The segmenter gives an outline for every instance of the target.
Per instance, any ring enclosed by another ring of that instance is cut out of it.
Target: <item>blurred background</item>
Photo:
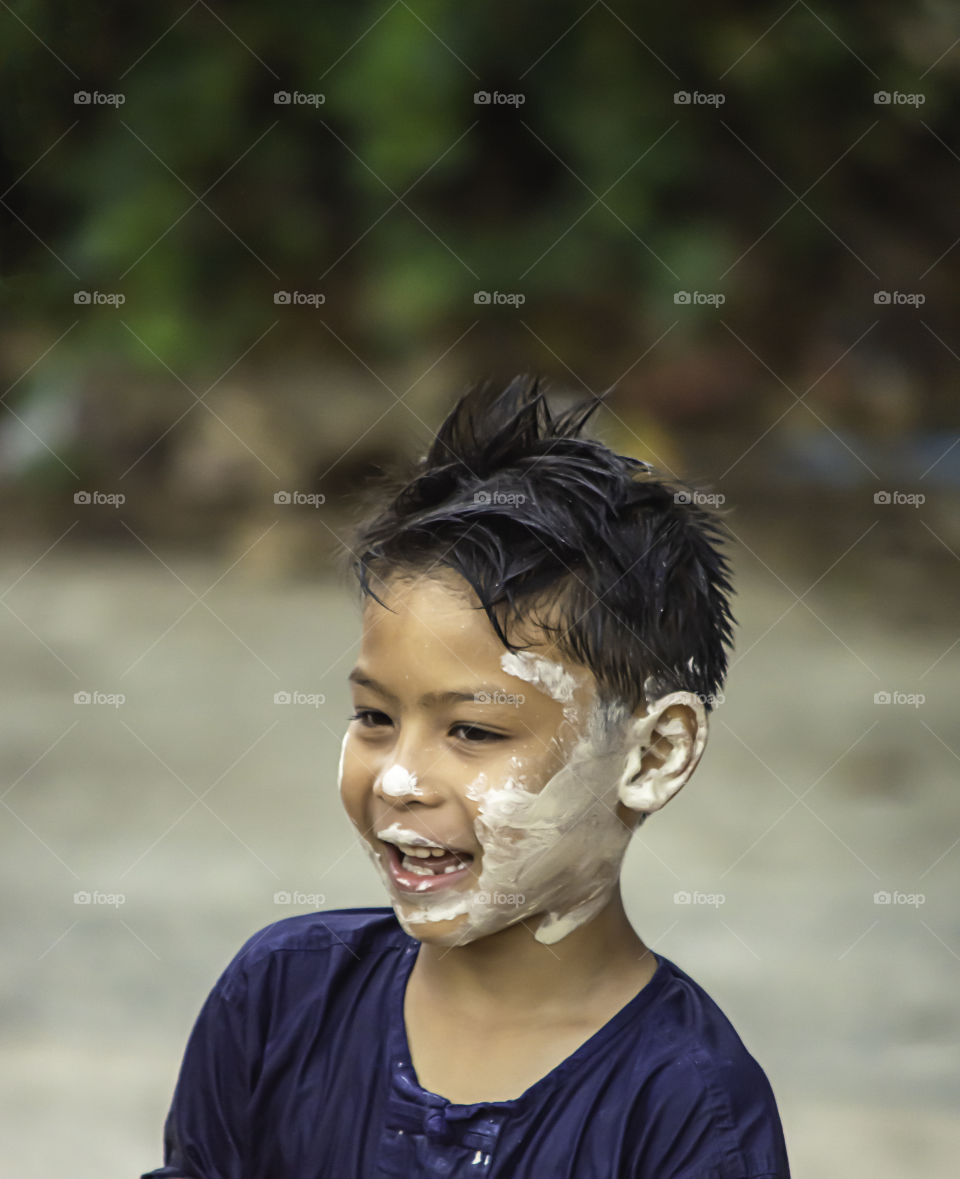
[[[934,2],[637,7],[603,0],[499,7],[436,2],[130,5],[14,0],[0,4],[0,293],[0,586],[4,729],[0,782],[4,891],[2,1129],[10,1174],[135,1175],[161,1162],[160,1134],[185,1039],[205,994],[249,933],[294,911],[384,903],[340,810],[335,776],[360,610],[340,559],[361,496],[382,469],[418,456],[453,398],[477,377],[541,372],[559,404],[611,389],[596,430],[612,446],[695,482],[727,513],[737,585],[738,646],[702,768],[680,797],[637,835],[625,872],[626,903],[642,937],[708,988],[767,1072],[778,1098],[795,1176],[953,1176],[958,1152],[960,733],[956,720],[960,571],[960,136],[960,32],[952,6]]]

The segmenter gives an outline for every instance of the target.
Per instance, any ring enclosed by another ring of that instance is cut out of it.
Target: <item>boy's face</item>
[[[596,685],[591,672],[566,662],[547,644],[513,656],[506,651],[464,580],[445,570],[436,576],[391,581],[380,593],[390,610],[369,599],[365,605],[361,651],[351,679],[355,713],[343,742],[340,788],[345,808],[382,873],[400,922],[414,938],[439,944],[461,944],[533,917],[532,931],[553,930],[541,941],[553,941],[597,913],[610,898],[635,816],[616,803],[617,748],[596,704]]]

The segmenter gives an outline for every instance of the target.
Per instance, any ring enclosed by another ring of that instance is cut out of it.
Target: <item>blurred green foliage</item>
[[[595,368],[598,351],[623,367],[676,318],[676,290],[723,291],[741,332],[771,364],[790,364],[817,326],[868,317],[877,288],[925,289],[934,315],[955,323],[957,287],[952,256],[920,277],[956,239],[957,129],[960,65],[950,8],[913,1],[790,6],[781,13],[761,4],[637,6],[564,0],[506,6],[399,0],[395,3],[186,3],[178,10],[102,0],[67,7],[44,0],[14,0],[2,12],[3,289],[9,326],[64,328],[84,314],[70,349],[149,368],[165,363],[180,372],[223,367],[277,323],[256,351],[260,359],[309,353],[330,342],[320,318],[369,363],[441,352],[473,323],[466,345],[477,362],[535,355],[542,362]],[[674,334],[674,348],[724,337],[712,308],[688,308]],[[324,292],[324,308],[275,312],[277,290]],[[123,292],[122,330],[116,309],[73,306],[77,289]],[[524,293],[522,309],[475,306],[478,289]],[[876,105],[877,90],[923,93],[923,105]],[[123,105],[75,104],[76,91],[123,95]],[[676,91],[723,95],[723,105],[675,103]],[[474,103],[476,91],[522,95],[522,105]],[[279,91],[323,95],[322,105],[274,102]],[[912,345],[894,324],[884,343],[909,353]]]

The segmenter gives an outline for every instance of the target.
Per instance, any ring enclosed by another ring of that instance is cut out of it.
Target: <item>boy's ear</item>
[[[623,770],[618,786],[618,798],[629,810],[641,813],[641,822],[649,814],[665,805],[684,785],[698,764],[706,743],[708,729],[707,714],[702,700],[694,693],[681,691],[650,701],[646,715],[635,716],[628,723],[625,738],[627,745]]]

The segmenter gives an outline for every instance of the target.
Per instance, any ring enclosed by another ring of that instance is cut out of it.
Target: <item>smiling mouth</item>
[[[389,874],[393,882],[403,891],[422,892],[448,887],[458,882],[469,873],[474,858],[470,853],[452,850],[433,845],[425,846],[395,843],[381,838],[379,841],[384,849]]]

